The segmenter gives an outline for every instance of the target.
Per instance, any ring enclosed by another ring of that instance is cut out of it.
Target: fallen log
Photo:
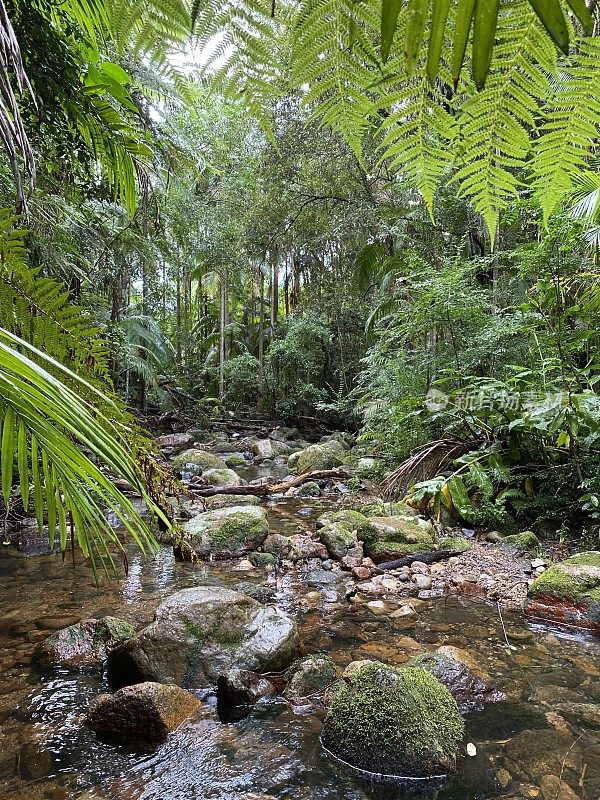
[[[223,487],[213,486],[205,486],[191,482],[187,484],[188,489],[201,496],[209,496],[217,494],[226,494],[255,495],[262,496],[275,493],[282,493],[311,481],[335,479],[344,479],[350,477],[352,473],[344,468],[336,468],[327,470],[319,470],[299,475],[289,481],[281,483],[270,483],[252,484],[241,486],[227,486]]]
[[[408,556],[395,560],[381,563],[372,568],[372,571],[380,573],[408,566],[417,561],[428,564],[446,560],[452,557],[460,555],[460,551],[440,550],[438,551],[429,551]]]

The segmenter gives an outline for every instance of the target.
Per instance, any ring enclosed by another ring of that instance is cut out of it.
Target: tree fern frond
[[[520,184],[518,171],[524,167],[531,147],[531,130],[535,129],[538,105],[549,93],[548,74],[556,71],[556,49],[548,38],[538,18],[526,0],[517,0],[502,11],[490,77],[483,91],[471,94],[461,106],[458,162],[459,168],[454,178],[461,195],[470,199],[485,221],[493,241],[499,214],[517,197]]]
[[[600,36],[578,40],[577,47],[567,67],[554,82],[552,93],[542,108],[542,123],[539,130],[540,135],[534,144],[534,153],[531,168],[534,195],[542,207],[546,222],[552,212],[575,188],[578,173],[586,168],[587,161],[596,146],[600,122]]]

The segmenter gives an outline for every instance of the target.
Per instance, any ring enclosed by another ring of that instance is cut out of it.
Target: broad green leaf
[[[27,511],[29,506],[30,478],[28,458],[29,452],[27,430],[24,421],[20,418],[18,428],[18,466],[20,483],[21,499],[25,511]]]
[[[472,67],[474,82],[479,90],[483,89],[487,78],[492,57],[499,10],[499,0],[476,0],[474,16]]]
[[[540,20],[556,44],[567,56],[569,52],[569,30],[560,4],[560,0],[528,0]]]
[[[429,0],[408,0],[405,39],[405,48],[406,70],[408,78],[413,76],[420,50],[428,14],[429,6]]]
[[[433,0],[432,18],[427,57],[427,65],[426,67],[429,83],[433,86],[438,73],[440,59],[447,19],[450,7],[451,0]]]
[[[13,465],[15,449],[15,418],[14,409],[9,405],[6,409],[4,416],[2,428],[0,471],[2,475],[2,492],[5,505],[8,507],[12,485],[13,471]]]
[[[458,4],[456,16],[452,61],[452,73],[454,88],[457,88],[469,38],[472,22],[475,4],[475,0],[458,0]]]
[[[388,59],[390,51],[397,25],[398,18],[402,0],[382,0],[381,25],[381,57],[384,64]]]

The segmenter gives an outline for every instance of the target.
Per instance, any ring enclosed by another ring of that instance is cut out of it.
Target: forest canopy
[[[119,543],[103,515],[109,505],[145,547],[153,547],[150,530],[115,483],[115,476],[136,488],[164,526],[169,526],[163,491],[173,479],[157,461],[143,426],[152,415],[194,412],[207,419],[224,415],[347,428],[357,432],[365,455],[376,456],[387,492],[455,508],[466,522],[508,526],[518,518],[596,538],[600,421],[598,403],[600,188],[597,154],[600,113],[600,24],[596,3],[522,0],[331,0],[224,2],[85,0],[0,0],[0,110],[2,215],[0,221],[0,393],[2,494],[6,515],[32,510],[65,550],[71,537],[92,557]]]

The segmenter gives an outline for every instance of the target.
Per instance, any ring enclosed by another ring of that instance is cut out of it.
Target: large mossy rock
[[[435,546],[435,534],[433,528],[429,522],[416,516],[407,515],[388,517],[368,517],[369,525],[363,536],[364,545],[366,554],[376,563],[380,563],[409,555],[432,550]]]
[[[288,460],[288,464],[289,468],[300,474],[313,471],[331,469],[340,466],[342,463],[341,455],[346,451],[342,444],[336,441],[329,441],[322,444],[316,444],[292,454]]]
[[[498,542],[498,546],[515,548],[518,552],[527,552],[538,555],[541,551],[541,544],[537,536],[531,531],[526,531],[502,537]]]
[[[174,730],[199,707],[200,702],[193,694],[175,685],[165,685],[153,682],[145,682],[123,688],[112,694],[103,694],[94,699],[90,705],[85,722],[100,738],[118,742],[140,742],[154,744],[164,741],[170,731]]]
[[[109,654],[108,662],[109,683],[114,688],[146,681],[174,684],[191,689],[216,685],[219,678],[236,668],[256,672],[283,670],[302,652],[298,632],[292,619],[275,607],[262,605],[246,595],[222,587],[202,586],[183,590],[169,597],[157,609],[154,622]]]
[[[250,505],[242,505],[215,509],[199,514],[186,522],[184,526],[184,538],[199,558],[206,558],[212,555],[218,558],[231,558],[257,549],[263,542],[269,533],[269,529],[266,512],[262,507]]]
[[[527,611],[529,615],[565,624],[579,626],[600,633],[600,552],[584,552],[570,557],[564,561],[551,566],[535,579],[528,592]]]
[[[347,669],[342,680],[337,686],[325,719],[322,736],[323,745],[334,755],[356,768],[378,774],[417,777],[439,776],[455,770],[457,752],[464,733],[464,725],[455,700],[445,687],[426,670],[411,667],[397,668],[374,662],[359,662],[356,669]]]
[[[194,474],[199,474],[208,470],[215,469],[227,469],[225,462],[215,455],[201,449],[191,448],[180,453],[173,459],[172,466],[175,472],[181,472],[188,471]]]
[[[100,619],[87,619],[58,631],[44,640],[36,651],[37,660],[43,664],[50,664],[71,667],[91,666],[103,661],[113,648],[135,635],[135,628],[125,621],[111,616]]]

